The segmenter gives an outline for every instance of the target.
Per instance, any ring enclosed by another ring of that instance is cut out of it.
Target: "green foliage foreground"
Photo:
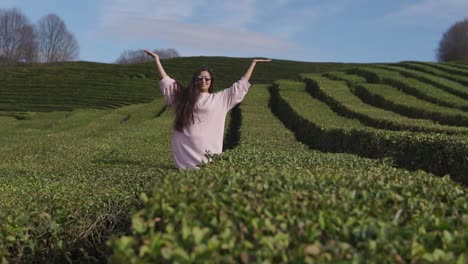
[[[110,65],[87,62],[74,62],[43,65],[0,67],[0,76],[0,165],[0,259],[4,262],[63,262],[68,260],[101,261],[108,253],[103,245],[110,235],[127,231],[132,211],[141,206],[138,194],[148,191],[164,175],[175,169],[173,164],[170,143],[173,116],[165,109],[158,87],[158,76],[152,63],[133,65]],[[185,84],[195,69],[203,65],[214,67],[218,82],[218,89],[226,88],[243,74],[250,63],[250,59],[194,57],[164,60],[166,71]],[[269,82],[278,77],[293,78],[301,71],[312,72],[344,68],[346,64],[326,63],[307,63],[276,60],[265,68],[256,70],[256,81]],[[232,148],[237,134],[237,126],[229,127],[227,146]],[[108,109],[129,104],[118,109]]]
[[[69,113],[61,112],[38,114],[31,120],[21,121],[5,117],[1,117],[0,138],[0,259],[16,262],[63,262],[67,260],[80,259],[87,262],[106,254],[101,244],[113,233],[126,231],[132,210],[139,205],[139,196],[141,192],[150,190],[156,180],[163,174],[173,169],[170,142],[172,115],[165,114],[159,115],[164,104],[161,98],[149,104],[134,105],[114,110],[80,110]]]
[[[217,158],[215,162],[197,170],[166,174],[156,185],[150,196],[141,195],[146,207],[132,216],[132,235],[110,241],[115,253],[109,259],[111,263],[212,262],[272,262],[352,261],[382,263],[415,261],[456,262],[463,263],[467,246],[468,202],[466,189],[456,184],[447,177],[439,178],[421,171],[412,172],[392,167],[383,160],[370,160],[347,154],[327,154],[309,150],[295,140],[294,135],[275,119],[268,108],[269,95],[266,87],[254,86],[241,106],[242,118],[240,145]]]
[[[448,154],[463,158],[466,153],[465,133],[433,134],[455,140],[434,153],[431,163],[448,170],[434,171],[442,175],[449,172],[450,176],[438,177],[423,171],[408,171],[394,166],[402,164],[396,159],[366,159],[355,155],[317,152],[298,142],[301,124],[287,129],[271,114],[281,112],[279,105],[268,107],[270,96],[266,86],[254,85],[241,106],[233,112],[226,142],[231,149],[200,170],[179,172],[173,166],[170,143],[173,117],[165,107],[157,89],[157,77],[152,64],[118,66],[80,62],[27,68],[0,68],[0,191],[0,262],[64,262],[68,261],[134,263],[175,262],[329,262],[466,263],[468,214],[466,188],[453,181],[463,182],[467,160],[437,158]],[[356,119],[340,116],[324,102],[305,93],[289,89],[279,93],[301,116],[283,115],[281,121],[306,118],[319,124],[320,138],[311,133],[302,134],[327,151],[349,152],[342,144],[349,127],[370,130]],[[250,60],[200,57],[169,60],[165,63],[168,73],[185,83],[195,68],[205,64],[215,69],[220,89],[227,87],[243,74]],[[297,79],[299,74],[344,70],[351,65],[275,61],[256,69],[254,83],[269,83],[282,78]],[[459,77],[434,79],[434,73],[426,73],[419,79],[459,96],[464,88]],[[382,130],[383,138],[390,147],[405,141],[396,141]],[[371,142],[353,140],[345,147],[375,145]],[[415,165],[421,164],[415,157],[427,157],[432,151],[425,151],[423,155],[411,155]],[[449,154],[445,147],[460,150]],[[410,74],[421,73],[413,66]],[[414,169],[430,167],[408,166]]]

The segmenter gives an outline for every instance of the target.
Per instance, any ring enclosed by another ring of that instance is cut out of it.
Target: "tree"
[[[34,30],[33,26],[29,25],[27,25],[21,29],[21,39],[19,48],[21,49],[20,56],[18,62],[27,63],[36,63],[38,60],[38,48],[37,37]]]
[[[139,63],[150,62],[154,60],[140,50],[124,50],[118,58],[115,63],[120,64],[130,64]],[[179,53],[173,48],[170,48],[166,49],[155,49],[153,52],[159,55],[160,59],[165,59],[177,57],[180,57]]]
[[[155,49],[153,52],[159,55],[160,59],[165,59],[177,57],[180,57],[179,53],[173,48],[169,48],[165,49]]]
[[[8,64],[21,62],[28,63],[36,62],[37,44],[36,37],[34,31],[33,25],[31,25],[25,15],[23,15],[18,9],[14,8],[12,9],[0,9],[0,63],[4,63]]]
[[[142,51],[124,50],[115,62],[115,63],[120,64],[127,64],[142,63],[152,61],[150,57],[143,53]]]
[[[445,61],[464,60],[468,60],[468,18],[456,23],[449,28],[444,34],[439,44],[437,52],[437,58],[439,62]]]
[[[39,62],[52,62],[67,61],[77,59],[79,54],[79,46],[73,34],[68,31],[65,24],[60,17],[54,14],[48,14],[39,20],[37,28],[39,56]]]

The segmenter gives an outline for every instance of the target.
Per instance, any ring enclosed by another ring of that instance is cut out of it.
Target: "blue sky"
[[[174,48],[183,56],[264,57],[302,61],[331,62],[396,62],[404,60],[435,61],[435,51],[444,32],[456,22],[468,18],[468,0],[274,0],[127,0],[84,0],[76,1],[54,0],[1,0],[0,9],[18,7],[29,19],[31,23],[36,23],[42,16],[52,13],[59,15],[65,22],[68,28],[76,37],[80,46],[80,60],[112,63],[125,50]]]

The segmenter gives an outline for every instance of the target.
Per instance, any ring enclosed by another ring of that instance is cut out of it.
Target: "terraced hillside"
[[[171,160],[170,136],[173,116],[166,108],[157,90],[157,76],[151,64],[123,66],[82,63],[50,66],[50,72],[76,67],[51,83],[63,83],[71,72],[80,72],[84,64],[109,81],[116,76],[137,76],[118,88],[125,90],[126,84],[139,87],[132,96],[143,98],[140,104],[122,100],[120,104],[81,105],[68,109],[34,109],[35,102],[24,103],[22,109],[3,109],[5,116],[0,117],[0,252],[2,260],[29,262],[60,262],[68,260],[91,262],[132,263],[189,262],[295,262],[452,263],[466,263],[468,236],[468,126],[466,122],[467,86],[463,83],[462,63],[440,64],[413,62],[371,65],[320,64],[278,61],[255,70],[252,86],[245,99],[229,118],[225,143],[231,148],[198,171],[176,171]],[[248,59],[208,58],[180,58],[165,62],[167,73],[181,80],[187,80],[195,67],[206,64],[215,69],[223,88],[239,78],[248,65]],[[11,84],[26,81],[20,74],[37,69],[6,68],[0,70]],[[95,82],[78,94],[92,96]],[[44,76],[54,79],[52,74],[43,66]],[[28,117],[24,121],[10,116],[20,114]],[[57,94],[54,105],[62,102]]]
[[[131,65],[120,65],[102,64],[87,62],[74,62],[32,66],[0,67],[0,115],[14,116],[19,119],[29,118],[28,112],[68,111],[75,109],[84,108],[109,109],[137,103],[147,103],[160,96],[157,87],[157,77],[154,73],[155,68],[149,64]],[[187,83],[195,69],[204,65],[214,68],[219,81],[217,87],[223,88],[227,87],[235,80],[241,77],[250,60],[246,59],[234,59],[218,57],[171,58],[164,61],[165,68],[177,79],[183,83]],[[298,72],[316,72],[349,67],[350,64],[328,63],[313,63],[281,61],[276,62],[256,71],[256,81],[260,82],[269,83],[278,78],[296,78]]]

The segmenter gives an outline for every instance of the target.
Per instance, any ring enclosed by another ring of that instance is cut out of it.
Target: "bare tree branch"
[[[18,9],[14,8],[12,9],[0,9],[0,63],[7,64],[22,62],[31,63],[35,61],[35,55],[37,44],[34,32],[33,27],[29,22],[25,15],[23,15]]]
[[[68,31],[65,24],[61,18],[54,14],[50,14],[43,17],[39,20],[37,29],[39,42],[39,61],[44,62],[49,62],[70,61],[78,58],[79,52],[79,46],[73,34]]]
[[[19,49],[20,47],[20,55],[19,62],[24,63],[34,63],[38,62],[38,47],[37,38],[35,32],[35,31],[32,25],[25,25],[21,30],[21,39]]]

